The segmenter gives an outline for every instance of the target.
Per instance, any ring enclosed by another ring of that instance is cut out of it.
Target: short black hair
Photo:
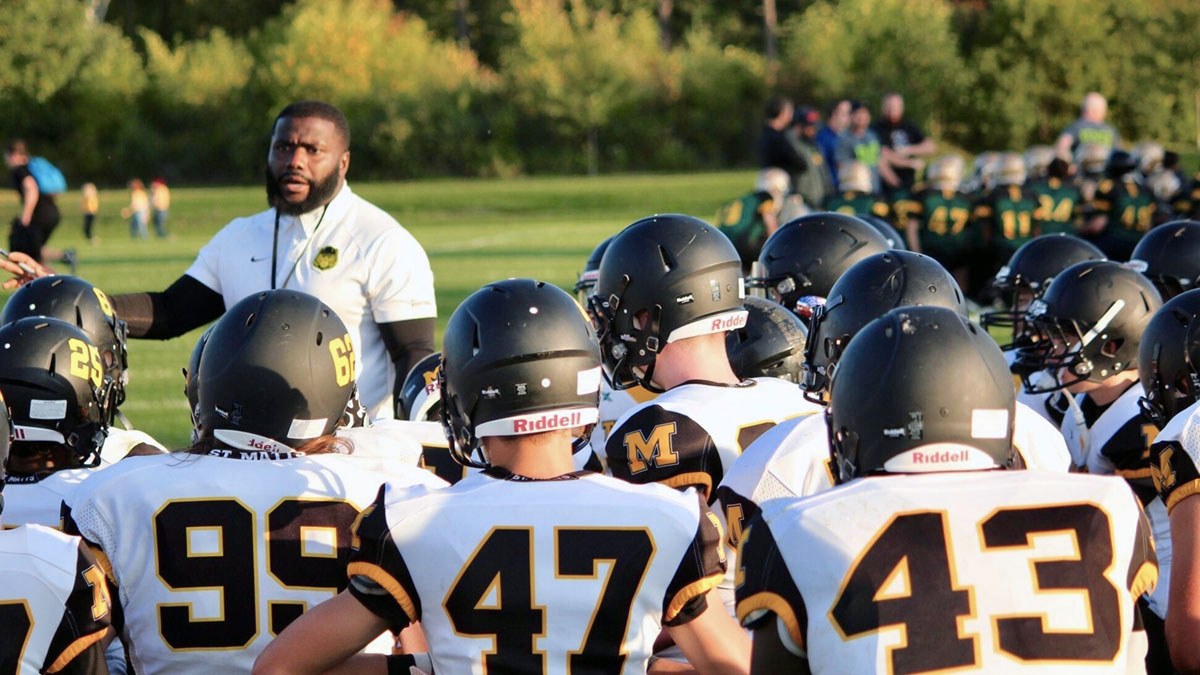
[[[1069,176],[1070,170],[1070,164],[1063,158],[1055,157],[1049,164],[1047,168],[1047,175],[1060,179],[1065,179]]]
[[[25,141],[19,138],[15,138],[8,141],[5,147],[5,152],[8,154],[18,154],[27,155],[28,153],[27,147]]]
[[[764,113],[765,119],[775,119],[783,112],[785,108],[791,105],[791,100],[786,96],[773,96],[768,100],[764,109]]]
[[[272,133],[279,120],[286,118],[316,118],[328,121],[334,125],[345,144],[346,148],[350,147],[351,136],[348,121],[344,114],[335,106],[326,102],[315,100],[304,100],[291,103],[278,114],[272,125]]]

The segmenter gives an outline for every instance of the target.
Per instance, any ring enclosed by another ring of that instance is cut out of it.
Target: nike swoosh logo
[[[251,262],[258,262],[266,260],[268,256],[257,257],[251,256],[250,261]]]

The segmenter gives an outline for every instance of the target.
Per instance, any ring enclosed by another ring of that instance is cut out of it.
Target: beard
[[[284,199],[279,185],[281,177],[275,175],[268,164],[265,170],[265,180],[268,205],[277,209],[278,213],[283,215],[296,216],[306,213],[326,204],[331,201],[339,187],[339,173],[335,170],[330,172],[326,178],[317,182],[308,180],[308,192],[305,198],[299,202],[289,202]]]

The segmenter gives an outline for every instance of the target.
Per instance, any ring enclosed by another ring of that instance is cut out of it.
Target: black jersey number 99
[[[158,604],[160,635],[171,650],[213,650],[244,649],[260,633],[256,514],[237,499],[174,500],[167,503],[154,516],[156,567],[159,580],[171,591],[219,591],[221,615],[214,619],[195,619],[193,605],[188,602]],[[356,507],[342,500],[283,499],[266,513],[267,542],[266,571],[284,588],[337,593],[347,586],[345,570],[349,554],[350,527],[358,513]],[[304,611],[305,602],[291,601],[268,601],[268,628],[275,636]],[[333,553],[322,554],[305,552],[303,529],[332,531]],[[193,532],[210,530],[216,550],[192,550]]]

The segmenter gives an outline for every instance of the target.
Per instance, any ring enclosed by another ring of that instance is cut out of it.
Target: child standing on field
[[[156,231],[156,235],[160,238],[166,238],[168,234],[165,229],[165,224],[167,219],[170,202],[170,192],[164,179],[160,177],[152,179],[150,190],[150,198],[153,209],[153,223]]]
[[[144,239],[148,238],[147,222],[149,218],[149,210],[150,206],[149,197],[143,182],[139,178],[134,178],[129,182],[130,198],[130,204],[120,212],[123,217],[130,218],[130,226],[131,238],[138,239]]]
[[[83,184],[81,189],[82,198],[83,226],[85,236],[94,246],[98,241],[94,235],[93,226],[99,208],[98,193],[96,186],[91,182]]]

